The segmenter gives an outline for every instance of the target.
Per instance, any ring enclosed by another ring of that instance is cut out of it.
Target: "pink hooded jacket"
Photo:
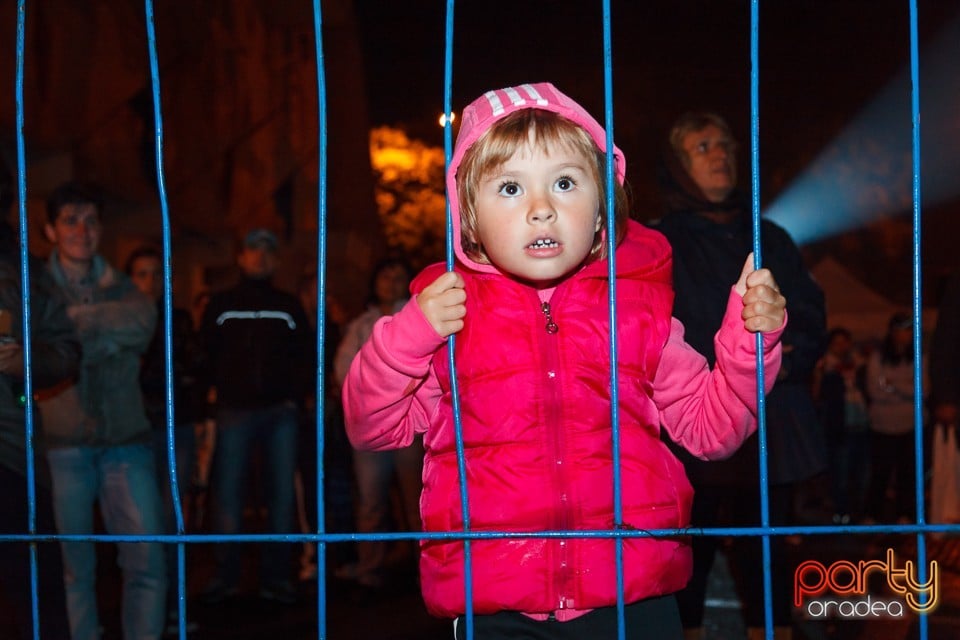
[[[614,525],[606,259],[589,264],[557,286],[550,299],[551,317],[560,329],[550,333],[537,291],[465,256],[458,244],[455,248],[467,295],[465,327],[455,338],[471,529],[477,531],[610,530]],[[670,248],[662,235],[631,222],[617,256],[619,408],[624,527],[643,530],[687,527],[692,493],[681,465],[660,439],[660,425],[695,455],[713,459],[730,455],[756,427],[755,337],[743,328],[740,297],[732,290],[727,314],[717,336],[717,365],[711,373],[704,358],[683,342],[683,326],[671,316],[672,301]],[[421,510],[426,531],[463,531],[447,341],[434,332],[414,298],[401,311],[378,322],[370,338],[353,361],[343,391],[348,434],[355,447],[380,450],[408,446],[416,433],[424,433],[425,454]],[[561,621],[617,601],[615,543],[611,538],[520,538],[484,539],[472,543],[474,611],[480,615],[510,609],[542,617],[553,612]],[[553,110],[585,128],[603,150],[605,130],[580,107],[546,82],[489,92],[467,107],[447,178],[456,237],[460,228],[455,175],[466,148],[503,116],[521,108]],[[683,538],[636,537],[624,541],[625,598],[628,603],[681,590],[689,578],[692,562],[689,547]],[[452,617],[465,612],[463,543],[431,539],[422,544],[421,583],[427,607],[435,615]],[[768,389],[779,367],[781,330],[763,335]],[[427,268],[411,285],[416,295],[443,273],[443,264]],[[617,178],[623,181],[624,155],[615,148]]]

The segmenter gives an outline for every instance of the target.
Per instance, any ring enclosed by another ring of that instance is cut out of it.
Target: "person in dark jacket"
[[[736,142],[725,120],[713,112],[695,112],[682,115],[672,128],[658,174],[666,211],[654,227],[665,235],[673,246],[674,314],[684,325],[686,340],[714,365],[713,337],[720,326],[731,281],[752,249],[752,223],[748,198],[737,187]],[[768,220],[760,221],[764,265],[776,274],[787,303],[789,323],[783,337],[783,365],[766,403],[770,490],[770,523],[785,524],[789,517],[796,485],[826,469],[826,448],[809,387],[814,367],[825,349],[826,329],[824,295],[805,267],[799,250],[785,230]],[[695,491],[692,526],[759,525],[760,519],[758,437],[755,433],[729,461],[703,462],[680,452]],[[694,536],[694,574],[688,587],[677,596],[687,636],[700,637],[706,585],[719,540],[716,536]],[[763,620],[762,572],[757,560],[761,554],[759,538],[739,538],[736,542],[747,628],[752,637],[762,634]],[[789,637],[790,605],[788,567],[783,565],[783,537],[773,537],[774,563],[774,614],[778,637]]]
[[[137,248],[127,258],[124,271],[141,292],[156,301],[158,322],[152,339],[141,359],[140,380],[146,413],[153,429],[157,472],[163,503],[165,525],[168,533],[178,533],[168,458],[166,395],[165,321],[163,303],[163,256],[156,247],[145,245]],[[178,493],[185,530],[190,528],[191,521],[190,500],[196,453],[195,425],[203,421],[206,415],[206,390],[203,386],[205,359],[189,312],[181,308],[172,308],[172,343],[174,416],[173,420],[174,434],[173,442]],[[178,628],[178,581],[177,546],[164,544],[167,566],[167,633],[174,633]],[[196,629],[196,623],[188,623],[188,630]]]
[[[0,329],[0,533],[28,534],[28,493],[24,383],[24,370],[20,250],[15,231],[5,222],[0,222],[0,313],[3,317]],[[41,263],[31,258],[29,265],[30,282],[32,379],[34,395],[76,377],[80,358],[79,342],[60,298]],[[57,640],[70,640],[63,578],[63,567],[59,543],[38,544],[39,637]],[[31,609],[29,546],[25,543],[0,542],[0,588],[15,617],[16,629],[9,629],[10,637],[24,640],[35,637]],[[46,457],[35,449],[35,511],[34,532],[42,534],[56,533],[52,504],[51,483]],[[12,203],[12,175],[0,164],[0,212],[6,213]]]
[[[211,475],[212,527],[216,533],[239,534],[244,503],[243,489],[251,472],[251,456],[257,449],[261,455],[261,476],[264,482],[263,500],[268,511],[268,533],[295,533],[295,476],[300,402],[314,380],[309,371],[315,345],[310,344],[310,323],[297,297],[275,287],[271,281],[277,265],[278,240],[273,233],[265,229],[253,229],[245,237],[237,259],[243,276],[236,286],[211,296],[201,324],[201,341],[209,359],[216,395],[217,438]],[[260,556],[260,598],[290,604],[298,597],[292,582],[292,544],[265,543]],[[210,604],[237,594],[241,568],[239,544],[223,544],[215,547],[216,570],[202,597]]]

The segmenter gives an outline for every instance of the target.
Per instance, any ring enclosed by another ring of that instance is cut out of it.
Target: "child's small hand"
[[[422,312],[436,332],[442,337],[446,337],[461,330],[464,325],[463,319],[466,312],[465,302],[466,296],[463,277],[456,272],[448,271],[443,274],[421,292],[417,297],[417,302]]]
[[[741,315],[746,329],[751,332],[768,332],[779,328],[784,323],[786,300],[780,292],[772,273],[767,269],[753,270],[753,252],[748,255],[735,289],[742,297],[744,307]]]

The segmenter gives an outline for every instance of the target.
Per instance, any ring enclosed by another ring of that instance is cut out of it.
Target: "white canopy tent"
[[[911,308],[894,303],[859,280],[837,261],[829,256],[819,261],[810,271],[814,278],[824,291],[826,307],[828,328],[844,327],[851,331],[854,340],[858,342],[882,339],[886,332],[889,320],[893,313],[899,312],[911,313]],[[924,334],[929,334],[934,327],[936,316],[936,309],[924,309],[922,316]]]

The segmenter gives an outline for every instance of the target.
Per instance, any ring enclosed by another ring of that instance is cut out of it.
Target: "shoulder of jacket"
[[[658,231],[630,221],[625,239],[617,248],[617,272],[618,278],[638,279],[668,283],[672,282],[672,246],[665,236]]]

